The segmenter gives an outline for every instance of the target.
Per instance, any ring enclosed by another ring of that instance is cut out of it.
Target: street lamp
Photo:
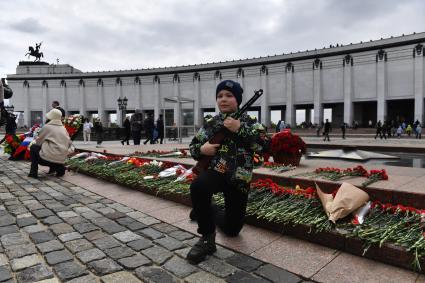
[[[121,97],[117,99],[119,109],[121,112],[121,124],[122,126],[124,121],[125,115],[125,113],[127,105],[128,99],[126,97],[122,98]]]

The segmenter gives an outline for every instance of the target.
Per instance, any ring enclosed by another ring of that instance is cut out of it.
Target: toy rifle
[[[254,96],[241,107],[232,117],[235,119],[239,119],[243,113],[247,111],[263,93],[262,89],[254,92]],[[206,170],[207,170],[210,162],[214,156],[207,156],[203,155],[201,158],[192,169],[192,172],[199,176],[199,174]],[[209,139],[209,143],[214,144],[221,144],[224,140],[231,132],[223,126],[214,136]]]

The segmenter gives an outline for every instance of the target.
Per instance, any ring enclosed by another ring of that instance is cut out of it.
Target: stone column
[[[222,78],[221,72],[218,69],[215,73],[214,77],[215,79],[215,85],[213,87],[213,92],[215,96],[215,92],[217,85],[221,82]],[[215,113],[218,114],[220,113],[218,106],[216,102],[216,99],[214,103],[215,107]]]
[[[49,110],[49,97],[48,88],[48,84],[46,80],[45,79],[42,83],[42,97],[43,101],[42,105],[43,117],[40,119],[44,122],[46,118],[46,115]]]
[[[153,83],[154,94],[155,98],[154,105],[154,118],[155,122],[159,117],[160,113],[161,100],[160,93],[160,79],[158,75],[157,74],[154,78]]]
[[[85,84],[84,80],[81,79],[79,82],[79,114],[85,116],[86,118],[86,110],[85,93]]]
[[[314,123],[317,123],[319,126],[323,121],[323,114],[322,93],[322,79],[321,75],[322,63],[320,59],[316,58],[314,62],[313,63],[313,84],[314,106]]]
[[[386,119],[387,111],[386,103],[387,89],[387,80],[386,67],[387,55],[385,51],[381,49],[376,56],[377,66],[377,121],[375,122],[381,121],[382,125]]]
[[[142,88],[141,81],[139,77],[136,77],[134,81],[134,91],[136,99],[135,109],[142,109]]]
[[[290,123],[291,127],[295,127],[295,116],[294,95],[294,86],[293,82],[294,78],[294,66],[292,63],[288,63],[286,66],[286,104],[285,119],[285,123]]]
[[[420,121],[421,124],[424,125],[424,67],[424,59],[423,52],[424,54],[424,49],[423,45],[419,44],[415,47],[414,52],[414,94],[415,100],[414,104],[415,106],[414,119]]]
[[[264,92],[260,99],[261,105],[261,123],[267,126],[268,128],[270,125],[270,112],[268,98],[269,94],[268,93],[268,68],[264,65],[263,65],[260,71],[261,88],[262,88]]]
[[[62,107],[65,111],[65,115],[67,115],[68,110],[67,95],[67,90],[66,83],[63,79],[60,84],[61,91],[61,95],[62,101],[61,100]]]
[[[201,108],[201,100],[200,81],[200,77],[199,73],[195,72],[193,79],[194,85],[194,122],[197,127],[201,127],[203,124],[203,120]]]
[[[117,125],[120,127],[124,126],[123,125],[122,116],[122,112],[119,108],[117,99],[122,98],[122,81],[119,77],[118,79],[117,77],[115,87],[116,92],[115,99],[114,103],[116,104],[117,121]]]
[[[311,110],[310,108],[306,108],[305,111],[305,122],[307,123],[311,122]]]
[[[180,100],[180,81],[179,76],[178,74],[174,74],[173,79],[173,97],[177,99],[178,100]],[[181,106],[179,103],[175,103],[173,109],[174,107],[174,119],[175,123],[179,126],[182,126],[181,116]]]
[[[25,80],[23,84],[25,101],[24,111],[23,116],[24,114],[24,125],[31,127],[31,119],[30,100],[30,94],[29,83],[26,81]]]
[[[104,84],[102,79],[98,79],[97,84],[97,94],[98,100],[97,98],[98,106],[98,116],[103,126],[104,125],[108,125],[108,119],[107,115],[105,111],[105,104],[104,91],[104,87],[103,89]]]
[[[344,105],[344,122],[348,124],[349,125],[351,125],[353,120],[353,103],[352,101],[353,97],[352,74],[353,59],[351,55],[346,55],[344,59],[343,60],[343,83]]]

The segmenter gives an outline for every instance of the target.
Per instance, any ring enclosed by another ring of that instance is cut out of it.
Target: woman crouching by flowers
[[[70,138],[66,130],[61,121],[62,112],[57,109],[53,109],[45,115],[49,122],[43,126],[39,133],[35,143],[31,146],[30,150],[31,168],[28,176],[34,178],[38,178],[38,164],[50,167],[49,173],[56,173],[57,177],[63,176],[65,173],[64,163],[68,153],[68,150],[71,144]]]

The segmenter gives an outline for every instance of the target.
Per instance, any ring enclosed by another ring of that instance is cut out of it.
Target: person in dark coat
[[[143,122],[142,111],[141,109],[136,109],[130,120],[130,123],[131,135],[133,139],[134,145],[140,145],[141,135],[142,130],[143,126]]]
[[[58,101],[53,101],[52,104],[52,108],[60,110],[62,115],[62,119],[64,118],[66,114],[64,109],[60,107],[60,105]]]
[[[324,125],[324,140],[325,142],[327,138],[328,141],[330,141],[329,134],[332,129],[331,124],[327,118],[326,121]]]
[[[379,136],[382,140],[382,125],[380,120],[379,120],[376,125],[376,134],[374,138],[376,139]]]
[[[160,140],[160,144],[163,144],[164,134],[164,125],[163,116],[161,113],[157,121],[156,122],[156,128],[158,132],[158,135],[153,142],[154,143],[156,143],[159,138]]]
[[[103,127],[101,122],[99,118],[96,118],[94,125],[94,129],[96,134],[97,143],[96,147],[101,147],[101,143],[103,142]]]
[[[131,132],[131,126],[130,121],[128,117],[126,117],[126,118],[123,125],[124,127],[124,134],[125,136],[123,140],[121,142],[123,146],[126,141],[127,145],[129,145],[130,136]]]
[[[347,138],[346,137],[345,138],[347,125],[344,121],[341,126],[342,138],[343,139]]]
[[[150,141],[150,144],[153,144],[153,133],[155,125],[154,126],[154,121],[152,117],[152,115],[148,115],[144,122],[144,126],[146,133],[146,140],[144,141],[144,145],[145,144]]]

